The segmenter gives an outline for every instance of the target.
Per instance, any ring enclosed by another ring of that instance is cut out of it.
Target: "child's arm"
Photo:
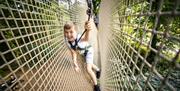
[[[90,32],[92,29],[92,19],[89,20],[91,21],[86,21],[85,25],[85,29],[87,29],[87,30],[83,36],[81,40],[84,41],[89,41]]]
[[[77,61],[77,55],[76,51],[75,51],[72,49],[70,49],[71,52],[74,65],[76,71],[79,72],[79,67]]]

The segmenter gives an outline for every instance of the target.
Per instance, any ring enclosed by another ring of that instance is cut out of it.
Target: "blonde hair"
[[[73,28],[71,27],[75,27],[75,23],[73,22],[67,22],[64,26],[64,30],[67,30]]]

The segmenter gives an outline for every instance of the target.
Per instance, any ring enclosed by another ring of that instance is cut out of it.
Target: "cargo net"
[[[109,31],[100,30],[99,35],[99,39],[102,69],[101,82],[102,91],[180,91],[180,56],[179,58],[180,52],[180,1],[176,0],[170,1],[172,0],[114,0],[116,4],[112,7],[111,18],[112,16],[111,23],[111,27]]]
[[[80,17],[86,14],[82,12],[82,9],[86,9],[85,1],[81,2],[76,1],[76,2],[59,1],[39,0],[1,0],[0,3],[0,91],[8,90],[9,91],[40,91],[68,91],[72,90],[79,91],[85,91],[92,90],[91,80],[85,78],[88,77],[83,75],[83,71],[78,74],[74,71],[72,64],[72,60],[71,56],[67,50],[66,44],[64,42],[63,26],[65,22],[71,20],[75,22],[80,25],[82,20]],[[78,15],[75,14],[79,14],[79,18]]]

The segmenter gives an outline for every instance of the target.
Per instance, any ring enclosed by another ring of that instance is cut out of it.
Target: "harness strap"
[[[77,48],[77,42],[78,44],[77,39],[75,39],[75,44],[73,45],[71,41],[68,41],[68,42],[73,50],[76,50]]]
[[[81,48],[77,46],[78,41],[77,40],[76,38],[75,40],[75,44],[73,46],[72,42],[68,41],[68,42],[73,50],[77,50],[77,49],[81,50],[85,50],[84,53],[85,58],[89,50],[88,49],[93,46],[90,45],[85,47],[86,48]]]

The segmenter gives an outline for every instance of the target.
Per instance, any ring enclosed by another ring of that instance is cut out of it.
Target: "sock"
[[[98,69],[97,67],[96,71],[100,71],[99,67]]]

